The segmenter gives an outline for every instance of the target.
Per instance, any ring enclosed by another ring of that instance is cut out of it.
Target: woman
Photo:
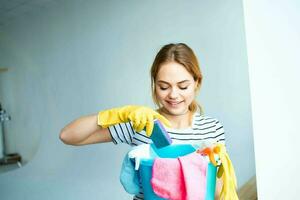
[[[219,142],[225,143],[225,137],[223,127],[217,119],[203,116],[201,107],[197,103],[195,99],[202,82],[202,76],[196,56],[190,47],[182,43],[176,44],[169,44],[162,47],[156,56],[151,69],[151,76],[152,96],[155,103],[159,108],[155,111],[147,107],[139,106],[128,106],[102,111],[97,114],[79,118],[69,124],[61,131],[60,138],[64,143],[72,145],[81,145],[105,142],[114,142],[115,144],[124,143],[134,146],[151,142],[150,137],[153,127],[153,119],[157,118],[166,125],[166,129],[170,135],[174,143],[202,144],[204,142],[214,143]],[[142,192],[133,199],[142,199]],[[218,195],[220,188],[219,183],[216,192]]]

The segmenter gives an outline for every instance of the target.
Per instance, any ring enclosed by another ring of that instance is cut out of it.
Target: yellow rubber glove
[[[221,176],[221,177],[223,184],[222,189],[220,195],[220,200],[238,200],[238,196],[236,192],[237,185],[236,178],[236,177],[233,166],[225,147],[223,144],[218,143],[214,148],[214,153],[217,153],[221,160],[222,164],[219,169],[219,171],[217,177]]]
[[[171,127],[170,122],[164,117],[150,108],[142,106],[130,105],[127,106],[101,111],[98,114],[98,125],[99,125],[104,128],[120,123],[123,123],[131,121],[134,129],[135,131],[139,132],[143,130],[146,126],[146,132],[147,136],[151,136],[153,129],[154,124],[153,120],[156,119],[160,120],[163,124],[169,127]]]

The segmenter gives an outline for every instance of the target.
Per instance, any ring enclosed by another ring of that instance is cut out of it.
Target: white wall
[[[299,1],[290,0],[284,1],[250,0],[244,0],[245,20],[248,52],[252,107],[254,136],[256,160],[258,191],[258,198],[265,200],[299,199],[300,177],[298,171],[300,167],[300,162],[298,158],[299,152],[299,133],[300,91],[299,86],[300,62],[299,58],[300,46],[300,28],[299,24],[300,18],[300,5]]]
[[[64,199],[83,199],[88,191],[93,199],[120,199],[128,198],[119,183],[118,176],[122,159],[128,147],[126,146],[117,147],[112,144],[91,145],[86,147],[72,147],[62,144],[58,137],[61,128],[75,118],[85,114],[94,113],[102,109],[128,104],[153,105],[151,99],[149,70],[155,55],[161,46],[170,42],[185,42],[193,48],[199,59],[204,75],[203,87],[198,99],[204,107],[207,115],[218,118],[224,126],[226,132],[227,146],[236,170],[239,186],[255,174],[250,101],[242,3],[236,0],[220,1],[156,1],[95,1],[68,0],[22,17],[3,29],[0,39],[0,59],[1,65],[9,67],[9,71],[0,75],[1,102],[13,118],[8,127],[8,152],[19,152],[28,163],[23,169],[0,176],[0,194],[5,195],[31,196],[30,200],[43,198],[62,199],[60,194],[64,192]],[[41,190],[33,197],[27,192]],[[30,188],[23,187],[24,183]]]

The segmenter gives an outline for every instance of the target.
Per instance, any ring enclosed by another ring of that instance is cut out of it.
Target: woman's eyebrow
[[[160,83],[171,84],[167,82],[162,80],[161,80],[156,81]],[[190,80],[184,80],[179,82],[177,83],[179,84],[187,82],[190,82]]]

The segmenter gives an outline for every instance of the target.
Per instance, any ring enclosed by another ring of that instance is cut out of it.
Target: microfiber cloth
[[[181,167],[178,159],[166,158],[157,158],[154,162],[152,169],[152,176],[151,183],[154,193],[160,197],[167,199],[174,200],[183,200],[186,195],[185,193],[186,191],[185,189],[183,175],[181,171]]]
[[[208,162],[206,158],[197,153],[191,153],[186,156],[178,158],[180,162],[184,180],[186,192],[186,200],[204,200],[206,195],[206,177]]]
[[[154,192],[160,197],[172,200],[205,200],[206,184],[206,174],[208,162],[204,157],[199,154],[195,152],[178,158],[155,158],[152,170],[152,175],[151,184]]]
[[[131,194],[138,194],[140,189],[139,186],[139,182],[138,171],[135,170],[134,163],[129,157],[127,153],[123,161],[120,176],[120,181],[124,188],[126,192],[130,193]]]

